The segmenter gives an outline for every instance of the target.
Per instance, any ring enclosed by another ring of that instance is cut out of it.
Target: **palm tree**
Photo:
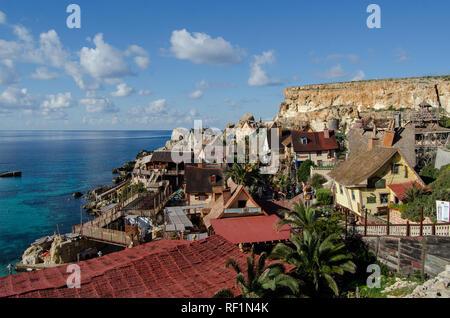
[[[266,266],[267,253],[263,252],[256,263],[255,258],[254,250],[252,247],[251,256],[247,257],[247,279],[245,276],[240,267],[235,259],[230,258],[226,264],[227,268],[231,266],[236,271],[236,285],[240,287],[243,299],[244,298],[291,297],[299,291],[298,282],[288,275],[284,274],[285,270],[284,266],[278,263]],[[216,293],[213,297],[218,298],[229,298],[234,297],[232,291],[229,289],[222,289]]]
[[[411,187],[404,187],[406,196],[404,200],[402,201],[408,202],[412,202],[424,195],[424,190],[414,184],[413,183]]]
[[[294,203],[294,210],[284,212],[284,219],[280,220],[276,225],[278,229],[285,225],[289,225],[293,228],[306,229],[312,229],[315,220],[315,216],[316,212],[313,208],[307,208],[302,204]]]
[[[261,177],[259,169],[256,165],[248,164],[234,163],[231,169],[224,172],[226,175],[232,178],[233,181],[237,184],[246,186],[257,183],[261,180]]]
[[[336,297],[339,293],[338,286],[333,276],[338,275],[342,275],[346,272],[354,273],[356,268],[355,264],[351,261],[352,257],[350,254],[344,253],[343,249],[345,245],[344,243],[337,244],[333,243],[334,235],[331,235],[322,240],[317,233],[305,230],[299,236],[291,236],[290,242],[296,247],[293,248],[282,243],[277,244],[272,251],[270,258],[280,260],[295,267],[289,274],[301,281],[302,293],[312,297],[321,295],[320,291],[321,287],[325,287],[333,292]]]

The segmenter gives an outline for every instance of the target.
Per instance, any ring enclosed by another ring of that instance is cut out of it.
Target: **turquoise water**
[[[79,208],[86,203],[83,199],[73,199],[72,194],[76,191],[85,192],[99,186],[112,183],[112,169],[119,167],[126,162],[135,159],[135,155],[143,149],[152,150],[163,146],[170,135],[171,131],[0,131],[0,171],[22,170],[22,178],[0,178],[0,276],[8,275],[7,264],[14,264],[19,261],[23,252],[35,239],[55,233],[58,225],[61,233],[70,232],[72,226],[91,217]]]

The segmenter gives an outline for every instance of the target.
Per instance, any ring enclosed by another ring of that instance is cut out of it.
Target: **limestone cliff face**
[[[312,128],[321,129],[324,121],[333,118],[337,118],[349,123],[354,119],[358,117],[360,112],[381,111],[391,109],[414,109],[423,101],[435,107],[441,106],[446,112],[450,114],[450,76],[376,80],[340,83],[314,85],[285,88],[284,93],[286,101],[280,104],[280,109],[276,118],[278,122],[292,126],[299,126],[303,123],[309,122]]]

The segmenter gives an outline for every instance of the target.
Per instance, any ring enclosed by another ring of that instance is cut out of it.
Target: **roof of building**
[[[264,216],[255,216],[239,217],[219,219],[212,219],[211,223],[215,233],[223,237],[229,241],[236,244],[243,243],[252,243],[273,241],[288,240],[290,237],[290,227],[287,225],[283,226],[278,232],[275,228],[276,223],[281,219],[275,215]]]
[[[380,129],[376,130],[376,138],[379,138],[381,144],[385,146],[391,146],[401,150],[405,158],[411,165],[415,166],[416,162],[415,145],[415,130],[413,126],[408,126],[408,125],[396,130],[392,140],[385,139],[385,131]],[[355,153],[367,151],[368,147],[369,139],[373,137],[372,131],[366,131],[362,128],[353,128],[347,133],[348,145],[348,151],[350,156]]]
[[[292,130],[291,133],[292,142],[294,151],[297,152],[323,151],[339,149],[336,139],[336,137],[333,130],[329,130],[329,138],[325,138],[323,131],[317,132],[307,132],[296,130]],[[302,144],[302,138],[306,138],[307,142],[306,144]]]
[[[330,172],[328,176],[340,184],[347,186],[351,186],[365,183],[367,179],[379,169],[398,152],[398,149],[392,148],[375,147],[375,148],[369,151],[357,153],[350,156],[346,161],[342,162],[334,169]]]
[[[185,193],[213,193],[213,186],[224,186],[225,182],[223,174],[222,169],[218,168],[202,168],[191,166],[185,166],[185,176],[186,184]],[[211,183],[210,177],[214,175],[216,176],[216,183]]]
[[[212,200],[207,204],[206,209],[210,209],[210,211],[203,219],[204,224],[208,229],[211,225],[211,220],[220,218],[224,215],[224,210],[230,207],[239,195],[243,191],[247,196],[253,203],[255,206],[260,207],[259,205],[252,197],[248,192],[243,185],[239,185],[234,183],[230,177],[228,180],[228,186],[230,189],[230,197],[225,203],[223,194],[219,196],[216,200]],[[264,215],[266,213],[263,211]]]
[[[192,223],[187,216],[182,207],[176,206],[174,207],[166,207],[165,209],[167,213],[169,220],[168,224],[165,227],[165,231],[168,232],[185,232],[187,228],[188,229],[193,229],[194,227]]]
[[[187,152],[167,151],[154,151],[149,162],[175,162],[174,158],[178,158],[182,156],[186,156],[186,158],[190,158],[188,162],[193,162],[193,152]]]
[[[428,190],[426,189],[421,185],[415,181],[413,182],[408,182],[397,184],[389,184],[388,186],[394,193],[397,198],[401,201],[403,201],[407,196],[407,191],[413,187],[413,186],[424,190],[427,192]]]
[[[136,297],[167,298],[171,297],[182,298],[206,298],[211,297],[218,291],[224,288],[231,288],[237,295],[239,291],[235,286],[236,273],[230,268],[224,266],[230,257],[235,259],[242,268],[246,263],[246,254],[242,253],[237,246],[220,236],[216,235],[194,242],[163,240],[147,243],[139,246],[78,263],[82,274],[81,288],[67,288],[67,280],[74,270],[67,272],[67,265],[36,271],[7,276],[0,278],[0,297],[59,298],[85,298],[96,297],[105,298]]]

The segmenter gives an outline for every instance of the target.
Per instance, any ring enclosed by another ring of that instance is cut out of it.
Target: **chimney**
[[[323,129],[324,137],[325,139],[329,139],[330,137],[330,132],[328,128],[327,129],[327,125],[325,122],[324,127],[324,131]]]
[[[226,188],[228,189],[224,189],[222,194],[223,196],[223,201],[225,205],[226,203],[230,198],[231,196],[231,192],[230,188]]]
[[[379,146],[379,138],[376,137],[377,131],[375,123],[373,123],[373,128],[372,137],[369,138],[368,145],[368,150],[371,150]]]

